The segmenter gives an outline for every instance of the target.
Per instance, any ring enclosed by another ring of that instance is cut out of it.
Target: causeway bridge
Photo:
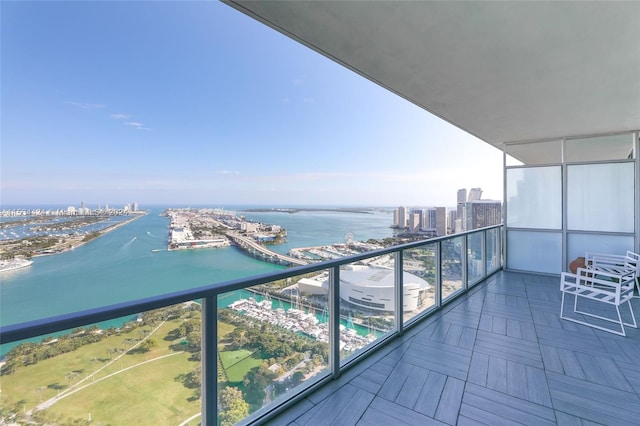
[[[309,261],[289,256],[274,252],[259,244],[249,237],[242,236],[236,233],[228,232],[227,235],[235,244],[255,258],[272,263],[290,266],[299,266],[308,264]]]

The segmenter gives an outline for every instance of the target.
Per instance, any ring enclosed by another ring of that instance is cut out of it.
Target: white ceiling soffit
[[[559,138],[564,136],[598,134],[640,129],[640,2],[541,2],[329,1],[232,1],[228,4],[300,42],[498,148],[505,142]]]

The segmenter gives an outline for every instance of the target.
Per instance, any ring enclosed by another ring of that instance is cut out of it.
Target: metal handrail
[[[263,274],[161,295],[60,315],[9,325],[0,326],[0,344],[10,343],[46,334],[67,330],[121,317],[206,297],[288,278],[298,275],[320,271],[366,259],[394,253],[449,239],[502,227],[502,225],[496,225],[477,229],[456,234],[413,242],[340,258]]]
[[[340,266],[393,253],[395,265],[395,331],[391,334],[402,335],[404,326],[402,311],[402,260],[404,251],[429,245],[435,245],[436,259],[435,308],[440,308],[442,303],[441,278],[442,242],[462,236],[462,268],[461,272],[462,288],[447,298],[446,302],[469,289],[467,266],[467,235],[482,233],[482,277],[486,278],[492,272],[486,271],[486,232],[504,225],[496,225],[457,234],[413,242],[359,254],[250,277],[112,305],[0,327],[0,343],[4,344],[93,324],[112,319],[195,300],[202,299],[202,334],[201,348],[202,354],[201,425],[217,425],[217,402],[216,369],[217,331],[216,323],[217,313],[216,297],[220,294],[323,270],[329,270],[330,317],[329,356],[330,376],[335,379],[339,376],[344,366],[340,363],[339,341]],[[321,381],[295,392],[287,401],[274,407],[264,407],[251,415],[247,420],[259,423],[266,421],[313,390]],[[503,236],[500,232],[496,254],[501,258]],[[374,345],[354,359],[361,359],[378,345]]]

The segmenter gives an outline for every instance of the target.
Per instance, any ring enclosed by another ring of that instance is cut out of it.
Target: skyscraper
[[[420,230],[420,223],[422,214],[422,210],[420,209],[412,209],[410,214],[408,223],[409,225],[409,232],[412,233],[418,233]]]
[[[467,201],[467,192],[466,188],[464,189],[459,189],[457,192],[457,204],[456,215],[460,225],[455,227],[455,232],[461,232],[465,231],[464,226],[466,222],[465,217],[465,205]]]
[[[475,229],[500,224],[502,221],[502,205],[500,201],[490,200],[476,200],[469,203],[467,207],[467,215],[468,219],[467,224],[467,230]]]
[[[482,195],[482,191],[481,188],[473,188],[469,191],[468,202],[470,202],[480,200]]]
[[[395,226],[402,229],[407,227],[407,211],[405,207],[404,206],[400,206],[397,210],[397,214]]]
[[[447,220],[446,207],[437,207],[433,210],[435,210],[435,227],[437,236],[443,236],[447,235]]]

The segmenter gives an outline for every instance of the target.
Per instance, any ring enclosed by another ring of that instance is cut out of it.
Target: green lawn
[[[247,372],[251,370],[252,368],[260,366],[263,361],[262,359],[251,356],[235,364],[229,368],[225,368],[226,374],[228,379],[230,383],[240,383],[243,379]]]
[[[178,375],[189,373],[194,366],[194,362],[187,361],[189,354],[183,353],[141,365],[98,382],[60,401],[48,409],[53,416],[61,415],[66,417],[87,419],[90,413],[94,424],[110,424],[115,425],[124,424],[147,425],[178,424],[200,411],[200,399],[188,400],[194,396],[196,389],[188,389],[179,381],[174,380]]]
[[[166,323],[151,336],[158,345],[146,353],[129,353],[112,363],[121,351],[129,348],[146,334],[142,330],[152,330],[147,326],[108,337],[99,342],[86,345],[75,351],[57,356],[20,369],[15,374],[0,376],[1,386],[0,411],[13,411],[19,406],[18,412],[27,411],[83,380],[82,385],[90,385],[60,400],[47,409],[47,418],[56,419],[55,424],[70,418],[87,420],[91,414],[92,424],[127,424],[146,425],[177,424],[200,411],[200,400],[192,399],[197,390],[185,387],[177,377],[192,372],[197,363],[189,360],[191,353],[182,353],[158,360],[153,359],[170,354],[177,354],[170,347],[175,341],[165,340],[169,332],[179,327],[183,320],[177,319]],[[229,382],[239,383],[250,369],[260,365],[264,361],[252,356],[249,350],[219,352]],[[218,322],[218,331],[221,339],[235,329],[233,325]],[[145,364],[137,365],[148,360],[155,360]],[[113,376],[100,380],[115,372]]]
[[[234,351],[228,351],[220,352],[220,358],[224,368],[227,369],[248,357],[253,353],[247,350],[236,350]]]
[[[181,320],[175,320],[166,323],[155,333],[151,337],[156,341],[157,346],[147,353],[126,354],[116,362],[107,366],[118,355],[114,351],[129,347],[133,344],[126,339],[139,340],[143,335],[141,330],[151,330],[151,327],[136,328],[131,331],[108,337],[99,342],[86,345],[75,351],[60,355],[22,368],[13,374],[1,376],[2,388],[2,398],[0,402],[0,408],[13,408],[20,401],[27,411],[35,407],[40,401],[44,401],[56,395],[61,391],[85,378],[98,370],[94,377],[95,380],[122,369],[149,359],[176,352],[169,348],[172,342],[163,340],[168,332],[179,326]]]

